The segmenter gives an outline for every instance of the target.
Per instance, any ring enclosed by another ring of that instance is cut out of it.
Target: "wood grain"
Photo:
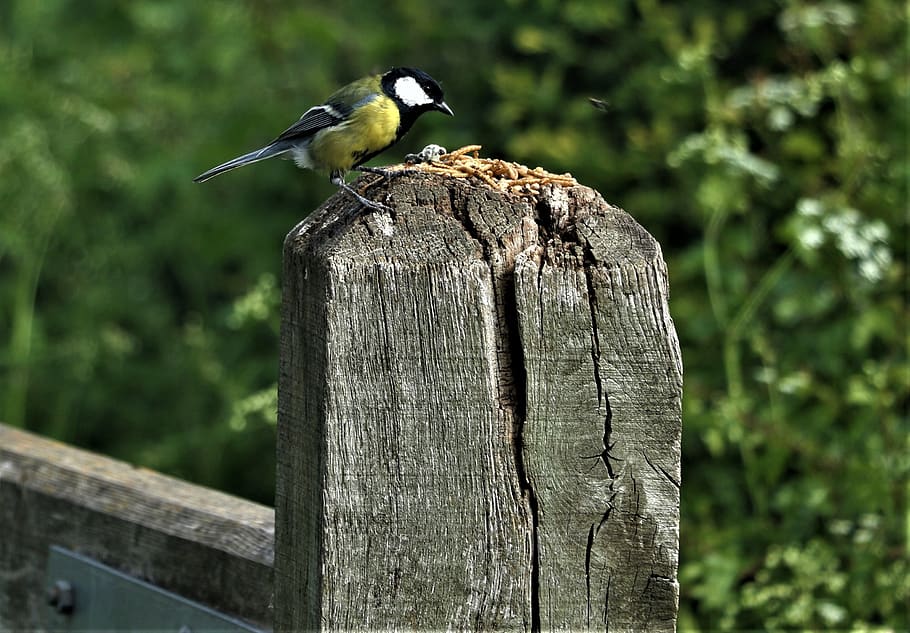
[[[376,184],[373,192],[388,194],[394,213],[365,212],[337,195],[286,239],[280,375],[276,559],[276,627],[280,629],[368,630],[377,629],[540,630],[544,629],[673,630],[676,615],[681,369],[678,345],[667,308],[666,274],[658,245],[636,222],[586,187],[546,190],[539,201],[515,198],[458,180],[409,174]]]
[[[677,583],[682,369],[678,343],[668,309],[666,273],[657,243],[623,211],[608,206],[590,189],[553,190],[543,212],[556,237],[520,255],[516,265],[517,293],[527,380],[528,414],[524,431],[527,468],[540,506],[538,537],[541,544],[541,606],[545,628],[660,631],[674,631],[678,596]]]
[[[45,597],[45,570],[49,545],[55,544],[79,552],[131,575],[260,626],[270,625],[274,526],[273,509],[56,442],[0,424],[0,630],[29,630],[47,627]]]

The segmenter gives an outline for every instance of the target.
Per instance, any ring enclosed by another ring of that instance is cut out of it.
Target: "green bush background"
[[[267,141],[343,82],[395,65],[417,65],[442,80],[456,119],[429,115],[382,162],[392,162],[432,141],[450,147],[481,142],[484,154],[571,173],[635,216],[663,245],[671,280],[671,308],[683,347],[685,374],[680,630],[901,629],[907,626],[908,359],[906,326],[908,70],[905,2],[784,0],[745,3],[578,0],[422,2],[245,2],[8,0],[0,4],[0,420],[269,504],[273,494],[280,252],[285,233],[334,191],[325,178],[278,161],[247,168],[202,186],[190,182],[199,171]],[[607,101],[606,112],[591,108],[589,96]]]

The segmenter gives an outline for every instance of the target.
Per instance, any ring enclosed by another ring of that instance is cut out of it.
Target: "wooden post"
[[[667,304],[667,276],[658,243],[631,218],[587,187],[544,188],[538,200],[508,196],[464,180],[412,174],[385,182],[394,213],[369,212],[340,194],[289,234],[285,245],[280,377],[275,601],[276,629],[370,630],[381,629],[674,631],[676,620],[682,370],[679,348]]]

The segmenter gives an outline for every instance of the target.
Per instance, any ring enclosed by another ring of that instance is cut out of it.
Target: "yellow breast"
[[[394,143],[400,120],[398,108],[390,98],[379,97],[356,110],[344,124],[320,131],[314,136],[310,146],[310,155],[316,168],[331,171],[338,170],[347,171],[362,161],[365,157],[373,155],[387,148]]]

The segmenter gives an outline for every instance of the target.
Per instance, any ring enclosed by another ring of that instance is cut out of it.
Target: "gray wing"
[[[311,136],[320,130],[336,125],[344,121],[351,111],[344,111],[340,108],[327,104],[318,106],[312,107],[303,114],[300,119],[277,137],[274,142],[290,140],[291,141]]]

